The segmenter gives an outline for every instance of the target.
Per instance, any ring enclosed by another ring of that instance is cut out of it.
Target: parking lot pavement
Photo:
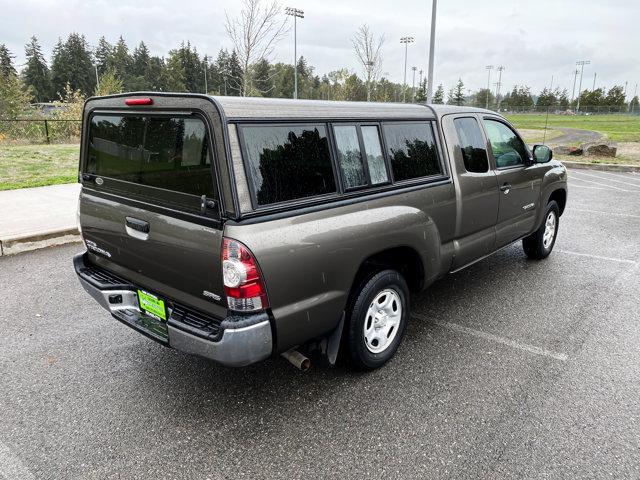
[[[78,244],[0,258],[0,381],[0,476],[8,479],[305,478],[640,478],[640,236],[640,175],[570,171],[569,202],[553,254],[543,262],[527,261],[518,244],[441,281],[413,299],[412,320],[399,353],[385,368],[368,374],[353,373],[342,366],[329,370],[314,368],[303,375],[278,358],[237,371],[159,346],[113,320],[81,290],[71,266],[71,255],[81,248]]]

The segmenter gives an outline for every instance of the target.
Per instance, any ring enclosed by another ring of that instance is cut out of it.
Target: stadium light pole
[[[590,60],[582,60],[584,61],[580,61],[576,62],[576,65],[581,67],[580,74],[580,79],[578,91],[578,96],[577,100],[576,113],[580,112],[579,111],[580,105],[580,97],[582,81],[583,77],[584,65],[586,65],[590,64]]]
[[[571,102],[572,104],[575,98],[575,88],[577,79],[577,75],[581,72],[580,71],[576,69],[577,70],[572,71],[573,76],[574,74],[574,79],[572,93]]]
[[[294,99],[298,99],[297,74],[297,65],[298,61],[297,52],[297,18],[304,18],[304,13],[302,10],[290,7],[285,7],[285,14],[293,17],[294,21],[294,95]]]
[[[488,71],[488,77],[487,86],[486,101],[485,108],[488,109],[489,104],[489,100],[490,84],[491,70],[495,67],[492,65],[488,65],[485,67]]]
[[[435,40],[436,16],[437,4],[437,0],[432,0],[431,30],[430,35],[429,59],[427,76],[427,103],[432,103],[433,85],[434,54]]]
[[[412,102],[415,102],[415,79],[417,68],[416,66],[412,66],[413,75],[412,86]]]
[[[496,85],[496,103],[498,111],[500,106],[499,96],[501,92],[501,88],[502,84],[501,79],[502,73],[505,69],[505,67],[501,65],[497,67],[497,71],[499,72],[499,76],[498,81]]]
[[[406,102],[406,84],[407,66],[408,44],[414,42],[414,37],[409,36],[405,36],[400,38],[400,43],[405,45],[404,71],[403,88],[403,102]]]

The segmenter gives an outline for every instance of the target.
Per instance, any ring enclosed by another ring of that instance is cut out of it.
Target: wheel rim
[[[549,212],[548,216],[547,216],[545,224],[545,228],[543,236],[543,245],[545,249],[549,249],[554,239],[556,231],[556,216],[554,212]]]
[[[400,296],[397,291],[390,289],[384,289],[375,296],[368,309],[365,319],[363,330],[366,348],[373,353],[380,353],[387,349],[397,335],[402,315],[402,304]]]

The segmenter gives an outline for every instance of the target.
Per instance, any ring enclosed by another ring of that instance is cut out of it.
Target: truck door
[[[455,254],[451,270],[458,269],[492,252],[495,244],[495,226],[498,214],[499,196],[495,172],[490,166],[487,151],[487,143],[478,120],[473,114],[444,116],[443,123],[447,143],[455,172],[457,202]]]
[[[503,120],[497,117],[483,117],[483,123],[489,145],[490,156],[496,175],[500,201],[496,226],[496,249],[508,244],[531,232],[535,222],[535,214],[539,205],[541,179],[539,172],[531,162],[531,153],[519,135]]]

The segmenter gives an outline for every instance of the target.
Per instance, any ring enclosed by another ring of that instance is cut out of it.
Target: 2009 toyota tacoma
[[[244,366],[281,353],[302,368],[307,366],[310,350],[333,364],[341,344],[354,367],[372,369],[381,366],[396,352],[408,321],[410,293],[427,287],[438,278],[461,269],[514,242],[521,240],[526,256],[542,260],[552,251],[567,198],[566,170],[545,145],[535,145],[531,151],[514,128],[503,117],[491,111],[461,107],[408,104],[360,103],[223,97],[177,94],[138,93],[88,99],[84,109],[79,179],[82,184],[78,215],[86,251],[73,259],[82,286],[118,320],[161,343],[232,366]]]

